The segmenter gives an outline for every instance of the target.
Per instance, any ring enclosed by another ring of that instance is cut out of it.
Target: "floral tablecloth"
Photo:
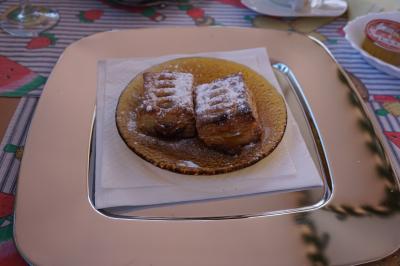
[[[345,17],[329,19],[285,19],[262,16],[244,7],[239,0],[181,0],[166,6],[141,8],[133,7],[122,7],[115,4],[113,0],[66,0],[52,1],[35,1],[33,2],[53,7],[60,12],[61,19],[56,27],[33,38],[17,38],[0,32],[0,97],[22,97],[0,146],[0,265],[27,265],[15,250],[12,238],[12,222],[13,204],[19,167],[27,132],[44,84],[59,56],[68,45],[86,36],[99,32],[117,29],[130,29],[146,27],[189,26],[193,25],[202,26],[213,25],[270,28],[294,31],[311,35],[323,41],[342,65],[363,82],[369,93],[369,100],[399,162],[400,160],[400,79],[389,76],[368,65],[344,38],[343,28],[347,21]],[[15,0],[0,3],[0,12],[19,2]]]

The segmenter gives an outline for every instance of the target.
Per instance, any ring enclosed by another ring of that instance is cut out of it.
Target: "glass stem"
[[[31,15],[32,17],[31,10],[30,1],[28,0],[20,0],[20,10],[21,10],[19,14],[18,13],[18,18],[20,21],[24,21],[28,19]]]
[[[30,1],[28,0],[20,0],[19,3],[20,1],[20,5],[22,10],[26,8],[27,7],[29,7],[30,3]]]

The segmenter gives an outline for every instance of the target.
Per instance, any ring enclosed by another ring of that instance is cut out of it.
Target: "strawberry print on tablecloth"
[[[400,116],[400,96],[388,95],[373,95],[370,101],[373,105],[375,113],[379,119],[386,122],[382,126],[384,133],[388,140],[394,144],[400,150],[400,132],[398,132],[397,128],[392,121],[396,121]]]
[[[159,22],[165,20],[166,16],[159,12],[154,8],[152,7],[148,7],[146,8],[139,8],[138,7],[137,12],[146,17],[154,21]]]
[[[384,116],[388,114],[390,114],[396,117],[400,117],[400,99],[398,96],[386,95],[373,95],[373,100],[381,104],[382,108],[375,110],[375,113],[380,116]]]
[[[4,56],[0,56],[0,96],[7,97],[22,97],[30,91],[35,89],[42,85],[46,82],[46,78],[42,76],[35,73],[28,68]]]
[[[15,246],[13,239],[13,215],[14,195],[0,192],[0,265],[17,266],[22,266],[28,265],[19,254]]]
[[[384,132],[385,136],[394,144],[396,145],[396,147],[400,149],[400,132]]]
[[[32,38],[27,44],[26,48],[29,49],[35,49],[46,48],[52,45],[55,45],[58,39],[56,38],[54,34],[50,33],[41,33],[39,36],[35,37]]]
[[[340,27],[339,27],[337,31],[337,33],[340,35],[338,36],[345,37],[345,33],[344,30],[345,25],[344,25]]]
[[[103,16],[104,12],[103,10],[97,9],[92,9],[90,10],[84,11],[80,11],[78,15],[78,17],[81,22],[88,23],[92,23],[99,19]]]
[[[193,6],[190,2],[189,0],[180,0],[178,6],[179,10],[186,11],[186,14],[191,17],[197,26],[206,26],[215,25],[216,23],[214,18],[210,16],[206,15],[204,9],[197,7]]]
[[[9,143],[4,146],[3,150],[5,153],[9,153],[14,154],[16,159],[22,159],[23,152],[24,150],[24,146],[19,146]]]

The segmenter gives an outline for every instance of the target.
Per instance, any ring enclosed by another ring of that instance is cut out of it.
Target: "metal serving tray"
[[[317,167],[323,182],[323,186],[300,190],[292,191],[281,191],[273,193],[262,193],[250,195],[209,200],[185,202],[174,204],[161,204],[155,205],[130,207],[128,206],[103,209],[98,210],[104,214],[113,217],[122,217],[129,218],[175,220],[180,219],[199,219],[203,220],[220,219],[228,219],[285,214],[307,211],[311,211],[319,208],[326,204],[332,195],[333,187],[333,183],[321,136],[319,134],[316,122],[300,86],[288,66],[278,63],[273,65],[284,90],[284,96],[289,107],[300,129],[302,135],[306,142],[307,147]],[[95,205],[95,158],[96,154],[95,143],[95,129],[92,136],[91,157],[89,171],[89,187],[91,204]]]
[[[80,40],[66,49],[49,78],[35,114],[29,134],[23,159],[17,193],[15,221],[15,237],[18,248],[28,261],[38,265],[303,265],[351,265],[381,258],[396,250],[400,244],[399,192],[395,166],[383,147],[387,145],[375,123],[368,119],[369,111],[350,79],[321,44],[305,36],[294,33],[270,30],[230,28],[166,28],[121,31],[102,33]],[[267,47],[270,55],[279,63],[275,64],[276,73],[291,108],[300,108],[295,111],[297,122],[303,120],[302,135],[311,132],[314,137],[307,142],[311,153],[324,155],[328,160],[316,160],[323,174],[331,173],[334,184],[334,192],[326,206],[322,207],[328,199],[333,187],[330,179],[326,178],[325,193],[298,192],[289,205],[282,200],[285,194],[276,194],[277,200],[269,210],[262,205],[247,203],[240,207],[235,206],[225,213],[220,211],[222,204],[213,212],[208,204],[202,213],[199,207],[184,210],[185,205],[173,207],[182,209],[179,215],[168,215],[179,219],[158,219],[167,217],[150,209],[134,210],[134,218],[111,215],[97,210],[91,205],[88,176],[91,141],[95,106],[97,61],[106,58],[120,58],[169,54],[244,49],[253,47]]]

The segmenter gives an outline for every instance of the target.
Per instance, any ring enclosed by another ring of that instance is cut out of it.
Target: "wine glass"
[[[3,19],[0,23],[0,28],[6,32],[10,34],[15,36],[30,37],[38,36],[41,32],[51,28],[56,25],[59,20],[60,16],[58,12],[50,8],[43,6],[32,5],[29,0],[20,0],[20,4],[13,8],[6,10],[4,16],[3,14]]]

